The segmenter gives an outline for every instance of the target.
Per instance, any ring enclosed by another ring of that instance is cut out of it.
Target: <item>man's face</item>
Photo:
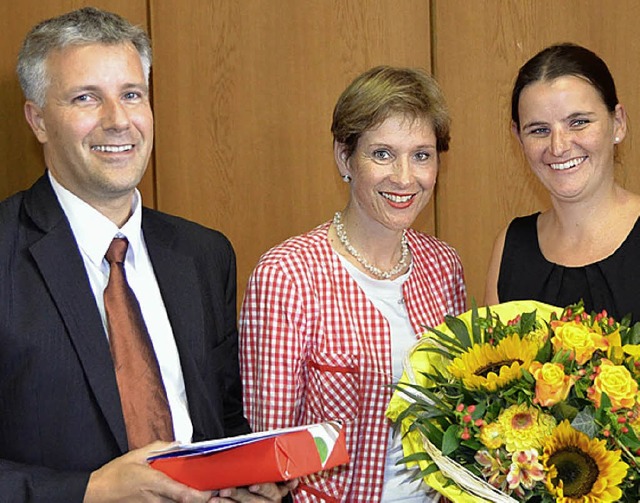
[[[46,165],[60,184],[100,211],[121,204],[130,204],[132,192],[144,174],[152,148],[153,138],[153,118],[149,100],[149,92],[139,55],[131,43],[114,45],[94,44],[69,47],[54,51],[46,59],[49,81],[44,108],[40,108],[28,101],[25,106],[27,119],[38,139],[43,145]]]

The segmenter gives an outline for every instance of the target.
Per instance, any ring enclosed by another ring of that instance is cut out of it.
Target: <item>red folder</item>
[[[334,467],[349,462],[344,432],[339,422],[330,422],[307,426],[289,428],[225,439],[221,441],[207,442],[179,447],[149,458],[149,462],[152,467],[166,474],[175,480],[200,490],[210,490],[251,485],[260,483],[285,481]],[[324,432],[337,435],[337,438],[328,438]]]

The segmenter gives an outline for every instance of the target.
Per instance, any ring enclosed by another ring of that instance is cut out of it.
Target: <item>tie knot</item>
[[[126,252],[128,247],[128,240],[125,238],[114,238],[105,255],[105,257],[110,264],[115,263],[123,263],[125,259]]]

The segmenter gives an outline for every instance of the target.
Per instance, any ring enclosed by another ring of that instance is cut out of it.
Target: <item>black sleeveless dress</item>
[[[498,282],[498,295],[501,303],[512,300],[535,300],[562,307],[583,300],[587,311],[599,312],[604,309],[619,321],[627,314],[631,314],[633,322],[640,321],[640,218],[636,223],[626,239],[612,255],[598,262],[580,267],[566,267],[547,261],[540,250],[536,224],[539,212],[531,215],[514,219],[509,226],[507,231]]]

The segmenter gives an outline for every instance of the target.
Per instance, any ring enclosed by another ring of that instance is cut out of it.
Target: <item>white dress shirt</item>
[[[79,248],[96,302],[100,312],[105,332],[108,336],[106,315],[104,305],[103,293],[108,281],[110,268],[104,256],[114,237],[125,237],[129,243],[125,261],[125,268],[127,280],[139,303],[158,361],[172,416],[175,439],[184,442],[192,441],[193,428],[189,414],[183,375],[177,348],[166,310],[152,266],[141,228],[142,214],[141,194],[136,189],[132,203],[132,214],[126,223],[120,228],[98,211],[59,184],[49,171],[49,177],[54,191],[69,222]]]

